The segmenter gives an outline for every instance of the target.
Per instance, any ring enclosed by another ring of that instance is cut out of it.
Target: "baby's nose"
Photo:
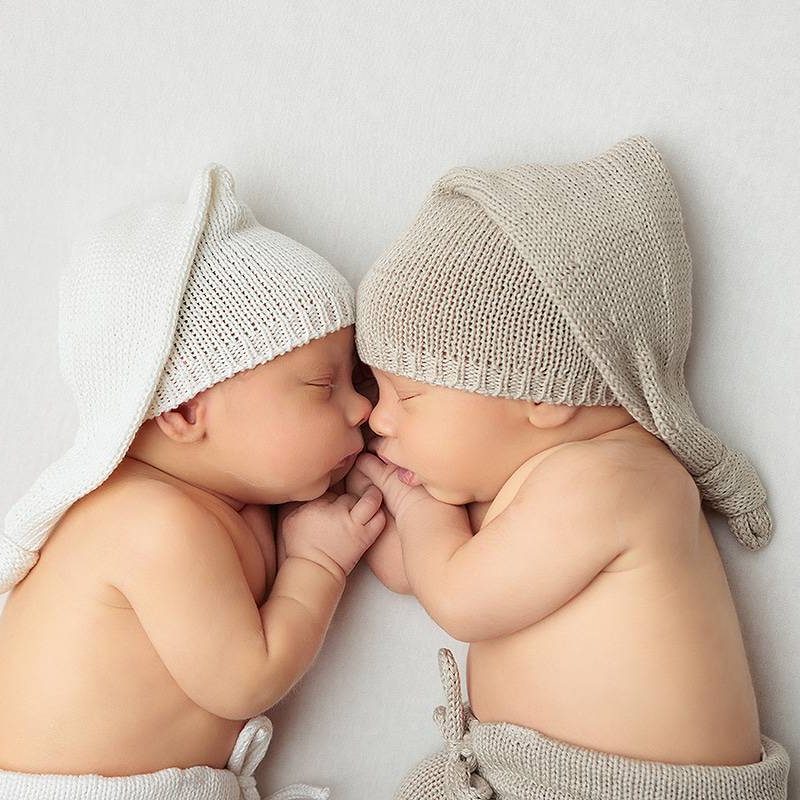
[[[391,426],[383,405],[379,403],[372,411],[369,417],[369,427],[378,436],[391,436]]]
[[[356,395],[359,399],[356,413],[357,415],[356,427],[360,427],[366,423],[370,418],[373,408],[369,400],[362,395]]]

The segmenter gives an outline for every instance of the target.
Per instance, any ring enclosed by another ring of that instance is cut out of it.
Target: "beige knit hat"
[[[699,420],[687,392],[683,370],[691,331],[691,261],[675,186],[659,152],[646,137],[632,135],[591,160],[554,165],[528,164],[495,171],[455,167],[437,181],[412,225],[374,264],[357,289],[356,339],[359,355],[366,364],[420,381],[484,394],[558,404],[623,406],[648,431],[662,439],[693,476],[704,500],[726,517],[731,531],[743,545],[754,550],[769,542],[772,526],[764,488],[751,462],[740,452],[729,448]]]
[[[80,238],[73,247],[70,263],[60,279],[59,348],[62,376],[74,395],[80,420],[73,445],[42,472],[28,492],[8,511],[0,541],[0,593],[8,591],[30,571],[53,527],[73,503],[99,486],[122,460],[142,422],[175,407],[213,385],[354,322],[354,293],[347,280],[319,255],[295,241],[258,223],[249,208],[235,197],[233,176],[220,164],[209,164],[196,175],[186,203],[162,203],[135,208],[114,216]]]

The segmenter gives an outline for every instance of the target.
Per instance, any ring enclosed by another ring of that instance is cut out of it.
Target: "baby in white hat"
[[[397,800],[451,800],[469,797],[499,800],[685,798],[785,798],[788,757],[783,746],[761,734],[756,700],[734,605],[701,501],[724,514],[734,535],[750,550],[766,544],[772,532],[765,491],[751,463],[699,422],[689,399],[683,373],[691,321],[691,263],[675,187],[660,155],[648,139],[636,135],[588,161],[559,165],[531,164],[493,172],[455,168],[437,182],[413,223],[370,269],[357,290],[357,347],[362,360],[373,368],[380,395],[369,422],[377,435],[346,480],[351,492],[379,486],[390,521],[366,559],[388,588],[415,595],[432,618],[454,638],[468,643],[468,705],[462,707],[457,666],[448,649],[439,654],[447,703],[436,712],[447,746],[406,775]]]
[[[354,388],[353,291],[343,276],[309,248],[260,225],[235,195],[233,177],[214,163],[198,174],[186,205],[159,204],[119,214],[79,241],[61,285],[60,348],[62,370],[79,406],[79,428],[73,445],[8,513],[0,543],[0,592],[13,588],[0,619],[0,796],[42,798],[258,798],[252,773],[266,751],[272,727],[263,712],[277,703],[306,672],[318,652],[352,569],[385,525],[380,490],[363,482],[356,495],[334,491],[364,446],[361,429],[372,408]],[[328,797],[327,789],[298,783],[282,791],[281,798]],[[281,505],[277,521],[269,508]]]

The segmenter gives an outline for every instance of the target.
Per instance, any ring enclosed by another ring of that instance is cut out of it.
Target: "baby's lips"
[[[398,471],[398,479],[407,486],[417,486],[421,483],[414,472],[401,467]]]
[[[380,452],[375,451],[375,455],[386,464],[396,468],[396,475],[401,482],[409,486],[415,486],[420,485],[421,482],[413,471],[407,469],[391,461],[383,456]]]

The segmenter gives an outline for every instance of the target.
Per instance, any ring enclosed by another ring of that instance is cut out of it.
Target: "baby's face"
[[[347,473],[364,445],[360,427],[367,419],[372,406],[352,385],[355,352],[351,326],[316,340],[214,386],[208,392],[208,442],[215,466],[225,476],[227,494],[247,502],[276,503],[317,498]]]
[[[379,391],[378,401],[369,419],[370,428],[382,438],[376,443],[378,456],[409,471],[400,475],[406,482],[422,484],[435,499],[454,504],[492,500],[510,475],[530,454],[532,430],[527,414],[526,401],[492,397],[423,383],[373,368]]]

